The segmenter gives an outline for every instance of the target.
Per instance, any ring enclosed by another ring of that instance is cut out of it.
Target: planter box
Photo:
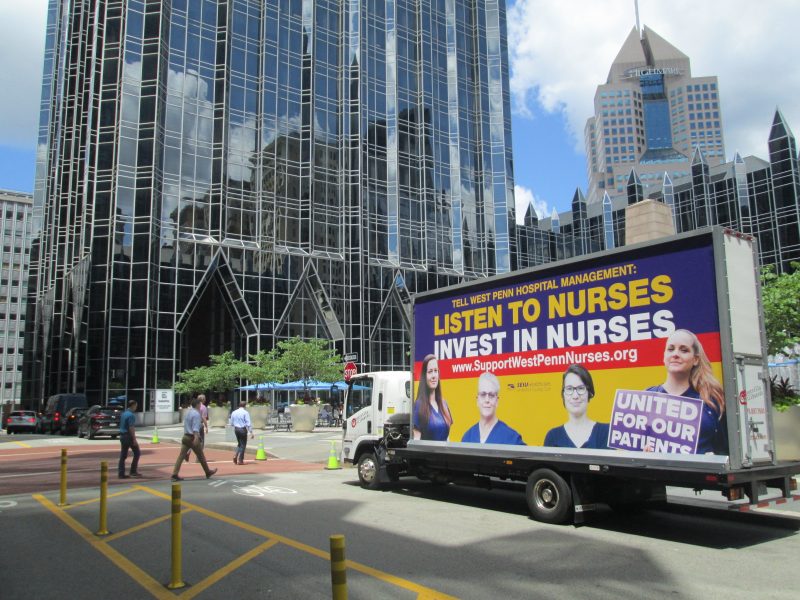
[[[228,422],[229,414],[228,407],[208,406],[208,423],[209,427],[225,427]]]
[[[312,432],[315,427],[319,411],[319,406],[311,404],[308,405],[304,404],[302,405],[291,405],[290,412],[293,431],[304,432]]]
[[[266,405],[256,405],[254,406],[248,406],[247,409],[250,415],[253,429],[266,429],[270,410],[270,407]]]
[[[800,406],[793,406],[784,412],[780,412],[773,409],[772,413],[776,451],[777,458],[780,460],[800,460]]]

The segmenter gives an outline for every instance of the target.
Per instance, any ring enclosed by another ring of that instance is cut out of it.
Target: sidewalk
[[[341,439],[342,427],[316,427],[312,433],[288,431],[279,431],[254,429],[254,439],[248,438],[246,454],[254,457],[262,440],[271,446],[277,441],[282,450],[283,456],[276,454],[274,449],[265,448],[265,452],[268,458],[276,459],[281,458],[298,459],[286,454],[292,454],[291,449],[295,447],[306,446],[310,443],[337,441]],[[163,426],[136,426],[137,438],[151,442],[157,429],[160,443],[180,445],[184,430],[182,423]],[[237,446],[233,429],[229,426],[224,427],[211,427],[206,434],[204,448],[210,449],[234,451]],[[327,462],[328,452],[321,449],[318,456],[313,462]]]

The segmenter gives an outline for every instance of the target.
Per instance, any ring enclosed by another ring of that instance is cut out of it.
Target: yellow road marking
[[[182,505],[192,509],[204,515],[267,538],[274,540],[291,547],[326,560],[330,562],[330,553],[286,537],[212,511],[182,500]],[[396,586],[415,592],[422,598],[435,598],[445,600],[456,600],[456,598],[432,589],[354,561],[346,560],[347,567]],[[170,501],[172,496],[145,486],[137,485],[135,487],[156,496]]]
[[[32,448],[32,446],[23,442],[13,441],[9,442],[6,443],[18,445],[23,448]]]
[[[99,503],[99,497],[75,503],[65,507],[60,507],[63,509],[70,509],[74,507],[95,503]],[[128,489],[108,495],[107,498],[111,498],[124,495],[131,493],[136,490],[132,489]]]
[[[142,530],[170,519],[172,515],[170,513],[122,531],[104,537],[102,541],[106,542],[123,537],[132,533]],[[182,515],[192,511],[192,509],[181,509]]]
[[[89,531],[68,514],[60,509],[41,494],[34,494],[34,498],[99,552],[105,556],[125,573],[159,600],[172,600],[175,596],[139,567],[103,541],[98,539]]]
[[[218,570],[180,595],[179,598],[191,599],[244,564],[278,543],[277,539],[271,539],[261,544],[233,561],[226,566]]]

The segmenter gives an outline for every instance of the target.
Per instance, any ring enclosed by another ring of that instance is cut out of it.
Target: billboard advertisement
[[[417,297],[414,308],[414,398],[412,429],[415,440],[622,450],[688,454],[728,454],[718,309],[712,240],[700,237],[692,242],[611,254],[587,268],[588,260],[530,273]]]

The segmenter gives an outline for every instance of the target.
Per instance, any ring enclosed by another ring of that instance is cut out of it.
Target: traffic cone
[[[157,427],[156,428],[155,426],[153,435],[151,439],[151,443],[154,444],[158,444],[159,442],[158,432]]]
[[[259,440],[259,444],[255,458],[257,460],[267,460],[267,456],[264,447],[263,440],[263,436],[260,436]]]
[[[341,469],[338,459],[336,455],[336,448],[335,441],[331,441],[331,446],[329,455],[328,459],[328,463],[325,470],[334,470]]]

